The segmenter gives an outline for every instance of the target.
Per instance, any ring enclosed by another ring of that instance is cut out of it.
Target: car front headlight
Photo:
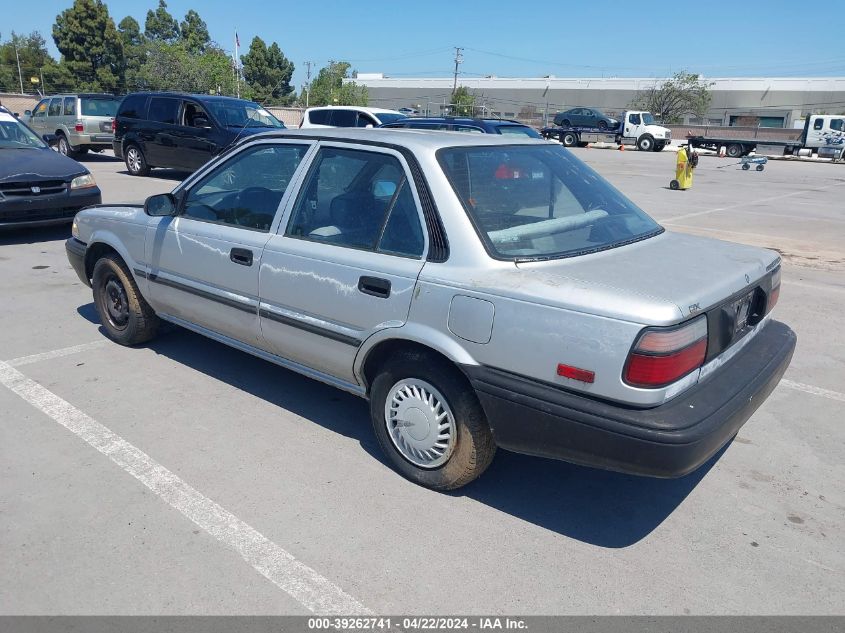
[[[79,239],[79,231],[78,220],[76,216],[75,216],[72,222],[72,226],[71,231],[72,237]]]
[[[90,174],[84,174],[73,179],[70,186],[71,190],[94,187],[96,184],[94,177]]]

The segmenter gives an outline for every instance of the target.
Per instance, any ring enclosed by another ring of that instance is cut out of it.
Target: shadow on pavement
[[[181,171],[170,169],[151,169],[148,175],[142,178],[151,178],[163,180],[169,180],[181,182],[191,175],[191,172]],[[116,172],[123,175],[132,176],[126,169]]]
[[[622,548],[632,545],[647,536],[676,509],[719,459],[724,449],[694,473],[680,479],[668,480],[631,476],[578,466],[558,461],[521,455],[500,450],[489,470],[477,481],[450,495],[467,497],[523,520],[573,539],[604,548]],[[175,326],[172,335],[159,337],[147,346],[157,353],[208,375],[342,435],[355,439],[370,456],[387,463],[371,430],[367,403],[359,398]],[[92,303],[79,307],[78,312],[88,320],[99,322]]]
[[[79,162],[87,164],[88,163],[102,163],[123,162],[122,160],[115,157],[111,152],[107,153],[98,153],[89,151],[85,154],[74,159]]]
[[[54,241],[63,241],[71,237],[71,221],[69,220],[65,223],[50,226],[38,227],[6,228],[0,231],[0,246],[9,245],[31,244]]]

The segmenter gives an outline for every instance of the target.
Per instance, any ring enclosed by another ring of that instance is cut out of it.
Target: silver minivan
[[[90,150],[99,152],[105,149],[111,149],[113,138],[112,124],[122,97],[109,94],[85,94],[66,94],[46,97],[39,102],[33,111],[26,111],[24,121],[39,134],[55,134],[58,138],[56,147],[60,153],[76,158]]]

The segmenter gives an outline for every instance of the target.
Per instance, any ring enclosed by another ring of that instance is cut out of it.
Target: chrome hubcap
[[[127,156],[127,160],[130,170],[135,172],[140,171],[141,167],[141,160],[138,151],[133,148],[128,151]]]
[[[111,325],[119,329],[125,328],[129,318],[129,310],[127,296],[124,287],[115,277],[111,277],[105,284],[103,297],[108,319]]]
[[[389,437],[396,448],[404,458],[420,468],[435,468],[447,462],[455,447],[457,435],[453,413],[443,395],[430,384],[418,379],[408,378],[397,382],[389,391],[385,405],[385,421]]]

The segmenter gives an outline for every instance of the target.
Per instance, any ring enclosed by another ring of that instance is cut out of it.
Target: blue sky
[[[845,76],[845,50],[841,25],[845,16],[845,1],[801,3],[772,0],[757,2],[711,0],[707,2],[576,2],[536,0],[532,3],[455,0],[427,0],[420,2],[349,0],[283,0],[269,1],[170,0],[167,8],[180,20],[188,9],[195,8],[208,24],[212,38],[229,50],[234,46],[234,30],[238,29],[243,54],[255,34],[277,43],[296,66],[294,82],[298,92],[305,79],[304,60],[315,61],[318,68],[331,59],[346,59],[360,72],[383,72],[392,76],[452,76],[455,45],[465,47],[461,75],[515,77],[554,75],[560,77],[665,76],[682,68],[711,77],[740,76]],[[71,5],[71,0],[43,0],[39,2],[4,2],[0,32],[5,40],[13,30],[24,34],[37,29],[48,40],[53,54],[57,55],[50,33],[56,14]],[[110,0],[106,3],[115,22],[130,14],[143,26],[146,10],[157,7],[157,0]]]

